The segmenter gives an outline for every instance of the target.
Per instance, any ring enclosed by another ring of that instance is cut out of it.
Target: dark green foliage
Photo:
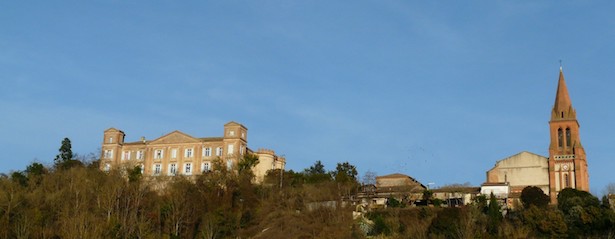
[[[336,170],[332,172],[333,178],[334,178],[336,182],[345,183],[351,182],[356,183],[357,179],[357,175],[358,173],[355,166],[350,164],[349,162],[345,162],[343,163],[338,163],[336,167]]]
[[[54,161],[55,161],[57,165],[59,163],[68,161],[73,159],[73,156],[71,142],[69,138],[64,138],[59,149],[59,154],[55,157]]]
[[[305,180],[306,183],[313,184],[318,183],[327,182],[332,180],[331,175],[327,173],[321,161],[316,161],[314,165],[309,167],[304,170]]]
[[[442,208],[436,215],[428,229],[429,235],[435,235],[442,236],[445,238],[459,238],[460,224],[462,216],[460,208]]]
[[[59,154],[55,156],[54,162],[56,169],[64,170],[67,169],[75,167],[83,167],[83,163],[80,161],[73,158],[74,156],[72,150],[71,142],[69,138],[65,138],[62,142],[61,146],[59,149]]]
[[[241,159],[238,163],[238,171],[240,174],[249,171],[251,172],[252,168],[258,164],[259,160],[258,156],[255,154],[250,153],[246,153]]]
[[[39,176],[40,176],[46,173],[47,171],[45,167],[42,164],[38,163],[33,163],[27,167],[25,171],[26,172],[28,177]]]
[[[27,186],[28,182],[28,178],[22,172],[16,171],[11,174],[11,180],[16,183],[17,183],[22,186]]]
[[[530,207],[525,210],[521,213],[521,218],[524,225],[529,226],[531,230],[534,237],[547,238],[559,238],[567,236],[568,227],[565,222],[563,214],[560,211],[553,208],[539,208],[534,205],[530,205]]]
[[[388,207],[397,208],[397,207],[401,207],[402,205],[402,203],[396,199],[392,197],[390,197],[388,198],[386,203]]]
[[[487,229],[490,234],[495,235],[497,234],[499,226],[502,221],[503,218],[500,206],[498,200],[494,195],[492,192],[490,195],[489,204],[487,208],[487,216],[489,221]]]
[[[570,188],[566,188],[559,193],[558,198],[558,207],[563,213],[571,235],[588,236],[600,235],[602,232],[614,230],[615,216],[612,210],[602,207],[600,201],[590,193]]]
[[[422,199],[429,202],[429,200],[430,202],[433,196],[433,192],[430,190],[424,190],[423,192]]]
[[[132,169],[128,170],[128,178],[129,182],[137,182],[141,179],[142,175],[141,170],[142,172],[142,168],[140,166],[136,166]]]
[[[373,235],[390,235],[391,233],[391,229],[389,225],[386,222],[383,215],[379,213],[374,213],[376,214],[372,214],[370,218],[373,222],[373,227],[370,233],[368,234]]]
[[[535,186],[528,186],[523,189],[520,198],[522,203],[525,208],[528,208],[533,205],[540,208],[544,208],[548,206],[550,199],[548,195],[544,194],[544,192],[539,188]]]

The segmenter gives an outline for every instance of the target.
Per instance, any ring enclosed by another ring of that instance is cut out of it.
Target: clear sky
[[[0,9],[0,173],[21,170],[34,161],[51,164],[64,137],[70,137],[75,152],[80,154],[99,153],[104,129],[115,127],[127,133],[127,141],[137,141],[142,136],[152,140],[176,129],[197,137],[222,136],[223,124],[234,120],[249,128],[249,148],[269,148],[287,157],[287,169],[302,170],[320,159],[328,170],[334,169],[336,163],[347,161],[357,166],[361,175],[368,169],[380,175],[399,172],[412,176],[425,184],[433,182],[436,187],[453,183],[481,184],[496,161],[523,151],[548,156],[550,112],[554,102],[561,58],[570,95],[581,125],[581,139],[587,153],[592,193],[601,193],[607,183],[614,182],[615,102],[615,2],[607,1],[326,1],[1,1]]]

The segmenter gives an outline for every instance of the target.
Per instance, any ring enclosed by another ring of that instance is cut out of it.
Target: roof
[[[483,186],[509,186],[509,183],[507,182],[499,182],[495,183],[491,182],[486,182],[480,185]]]
[[[551,120],[564,119],[572,119],[576,118],[576,113],[572,107],[572,105],[563,74],[562,68],[560,66],[560,70],[557,90]]]
[[[234,121],[231,121],[227,123],[223,126],[237,125],[242,127],[246,129],[248,128],[243,125]]]
[[[178,142],[211,142],[222,141],[224,137],[211,137],[195,138],[187,134],[177,130],[174,131],[153,140],[143,141],[126,142],[125,145],[142,145],[159,142],[163,144],[168,142],[163,142],[167,138],[174,138],[170,140],[172,140]]]
[[[103,132],[110,132],[108,131],[119,132],[117,131],[121,132],[122,132],[122,131],[112,127],[107,129]]]
[[[440,188],[431,190],[435,193],[438,192],[453,192],[472,193],[480,193],[480,187],[447,187],[443,188]]]
[[[490,171],[494,169],[502,162],[517,156],[524,154],[528,154],[540,157],[546,159],[544,160],[548,160],[548,157],[547,157],[537,154],[527,151],[522,151],[518,153],[500,160],[496,161],[495,165],[489,170],[487,171]]]
[[[376,180],[381,179],[387,179],[404,178],[408,178],[412,181],[415,182],[421,186],[421,187],[426,188],[428,188],[424,186],[424,185],[417,180],[412,177],[409,176],[404,174],[399,173],[395,173],[391,174],[382,176],[378,176],[377,175]]]
[[[398,173],[393,173],[395,174],[391,174],[382,176],[377,176],[376,178],[404,178],[406,177],[413,178],[409,176],[404,174]]]

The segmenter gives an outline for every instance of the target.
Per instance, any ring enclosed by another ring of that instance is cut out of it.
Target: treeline
[[[374,222],[369,233],[375,235],[380,235],[386,238],[615,238],[615,214],[608,202],[608,198],[604,197],[602,201],[587,192],[568,188],[559,192],[557,205],[550,205],[548,196],[538,187],[527,187],[522,191],[520,208],[513,211],[503,210],[495,197],[479,196],[473,204],[457,208],[426,207],[404,208],[399,204],[389,208],[377,210],[367,213],[367,218]]]
[[[229,172],[220,162],[214,164],[213,171],[193,177],[142,177],[139,167],[102,172],[95,160],[77,160],[70,150],[70,141],[65,141],[53,166],[46,167],[38,163],[31,164],[24,170],[0,176],[0,238],[278,238],[545,238],[611,238],[615,236],[614,226],[615,216],[606,197],[602,201],[586,192],[566,188],[558,195],[558,205],[548,205],[549,198],[538,188],[526,188],[520,196],[524,207],[504,214],[495,197],[480,196],[473,204],[459,208],[446,208],[435,206],[414,207],[390,200],[388,208],[370,211],[353,220],[354,205],[343,204],[341,200],[356,194],[359,187],[356,167],[347,162],[338,163],[334,170],[327,171],[320,161],[300,172],[275,170],[269,172],[262,184],[253,184],[254,176],[250,169],[258,159],[248,155],[239,162],[237,171]]]
[[[340,163],[334,171],[326,171],[320,162],[302,172],[282,171],[271,171],[263,184],[253,184],[254,176],[250,169],[258,160],[248,155],[239,162],[238,171],[228,172],[220,162],[214,164],[213,171],[193,177],[142,177],[140,168],[136,167],[123,170],[101,171],[96,161],[85,162],[74,158],[69,147],[63,147],[53,166],[46,167],[38,163],[31,164],[24,170],[0,176],[0,238],[290,238],[349,238],[353,224],[351,209],[336,203],[331,206],[307,208],[310,203],[325,200],[339,201],[341,192],[351,193],[356,187],[356,168],[348,163]]]

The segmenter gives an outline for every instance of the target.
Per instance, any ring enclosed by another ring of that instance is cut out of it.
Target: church
[[[517,198],[526,186],[535,186],[541,188],[550,198],[552,203],[556,203],[558,193],[565,188],[572,188],[589,192],[589,178],[587,161],[585,152],[581,143],[579,131],[580,126],[567,89],[562,68],[560,67],[558,83],[555,99],[549,123],[550,133],[549,156],[545,157],[529,152],[522,152],[496,162],[495,166],[487,172],[486,185],[500,184],[509,187],[509,198]]]

